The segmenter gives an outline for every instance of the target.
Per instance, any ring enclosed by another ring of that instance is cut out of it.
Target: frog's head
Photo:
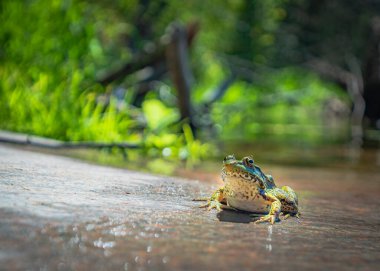
[[[237,160],[234,155],[229,155],[224,158],[223,164],[222,175],[224,182],[228,181],[230,182],[234,180],[241,180],[252,183],[256,183],[260,188],[265,189],[270,189],[276,186],[274,183],[273,178],[268,178],[254,162],[254,160],[252,156],[245,157],[241,160]]]

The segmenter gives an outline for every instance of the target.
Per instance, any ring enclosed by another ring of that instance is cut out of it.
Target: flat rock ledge
[[[6,144],[0,146],[0,270],[258,270],[263,267],[267,270],[375,270],[380,262],[380,218],[378,214],[380,186],[378,173],[339,171],[317,169],[273,167],[272,175],[281,177],[280,185],[289,184],[300,194],[301,221],[292,218],[273,225],[264,224],[254,225],[248,214],[233,211],[211,212],[198,208],[199,204],[191,199],[208,195],[220,185],[216,179],[214,183],[146,174],[127,170],[94,165],[68,158],[18,149]]]

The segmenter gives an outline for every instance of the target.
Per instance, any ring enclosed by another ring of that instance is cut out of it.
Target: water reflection
[[[238,156],[245,156],[252,153],[254,157],[257,157],[257,161],[263,163],[271,163],[287,165],[310,166],[348,168],[354,169],[376,171],[380,170],[380,148],[375,146],[371,148],[353,144],[327,144],[305,145],[295,140],[293,143],[289,142],[283,144],[274,142],[269,143],[264,141],[246,142],[241,142],[225,144],[221,153],[233,153]]]
[[[271,225],[269,225],[268,228],[266,242],[266,250],[270,252],[272,251],[272,236],[273,226]]]
[[[105,249],[114,247],[115,246],[115,242],[113,241],[106,242],[102,240],[101,236],[99,239],[93,242],[94,246],[97,247]]]

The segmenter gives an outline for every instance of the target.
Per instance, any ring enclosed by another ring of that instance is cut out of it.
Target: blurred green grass
[[[44,136],[67,141],[101,141],[112,142],[125,141],[141,143],[144,147],[136,154],[130,153],[129,158],[152,157],[175,161],[187,160],[190,165],[218,154],[218,141],[246,141],[253,142],[265,139],[280,144],[294,141],[309,144],[319,144],[331,139],[344,140],[348,133],[346,123],[336,126],[326,125],[323,114],[326,109],[323,105],[327,100],[336,99],[349,107],[349,100],[336,86],[326,83],[316,76],[302,69],[290,67],[260,74],[260,80],[252,83],[241,79],[235,81],[221,101],[214,104],[211,114],[215,132],[196,139],[185,121],[181,123],[175,103],[161,99],[157,90],[150,92],[140,109],[131,106],[129,93],[121,101],[110,95],[113,89],[95,84],[97,74],[112,65],[117,65],[130,59],[133,53],[121,40],[122,35],[130,37],[140,50],[147,41],[136,36],[133,23],[134,9],[137,5],[136,1],[116,2],[107,6],[101,1],[62,1],[35,0],[31,1],[5,1],[0,4],[0,19],[2,23],[0,30],[0,128],[20,132]],[[202,10],[200,17],[202,28],[191,55],[196,79],[193,86],[193,101],[197,106],[229,73],[217,51],[230,46],[233,30],[232,24],[223,21],[222,25],[218,24],[221,16],[236,21],[234,14],[238,8],[234,3],[223,3],[219,10],[198,8],[203,5],[216,6],[197,0],[194,5],[186,4],[186,8],[178,9],[181,4],[170,0],[167,7],[157,20],[153,30],[158,38],[170,22],[174,20],[179,9],[182,22],[190,21],[195,10]],[[260,37],[258,45],[254,45],[259,62],[265,63],[265,48],[273,43],[271,35],[280,19],[281,10],[273,0],[262,6],[265,11],[260,16],[261,23],[254,29]],[[162,82],[172,95],[176,92],[166,80]],[[126,83],[128,92],[132,90]],[[125,82],[134,81],[133,77]],[[159,162],[155,167],[162,167]]]

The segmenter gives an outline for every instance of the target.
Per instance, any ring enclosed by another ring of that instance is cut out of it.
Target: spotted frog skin
[[[200,207],[206,207],[210,210],[214,208],[220,210],[223,208],[231,208],[256,213],[266,214],[258,219],[255,223],[268,222],[272,224],[276,222],[280,221],[280,214],[284,215],[285,219],[291,216],[299,216],[298,207],[298,198],[294,190],[287,186],[277,188],[271,175],[265,175],[260,168],[254,162],[252,156],[245,157],[241,160],[237,160],[233,155],[229,155],[223,160],[222,178],[224,182],[224,186],[213,193],[211,197],[206,204]]]

